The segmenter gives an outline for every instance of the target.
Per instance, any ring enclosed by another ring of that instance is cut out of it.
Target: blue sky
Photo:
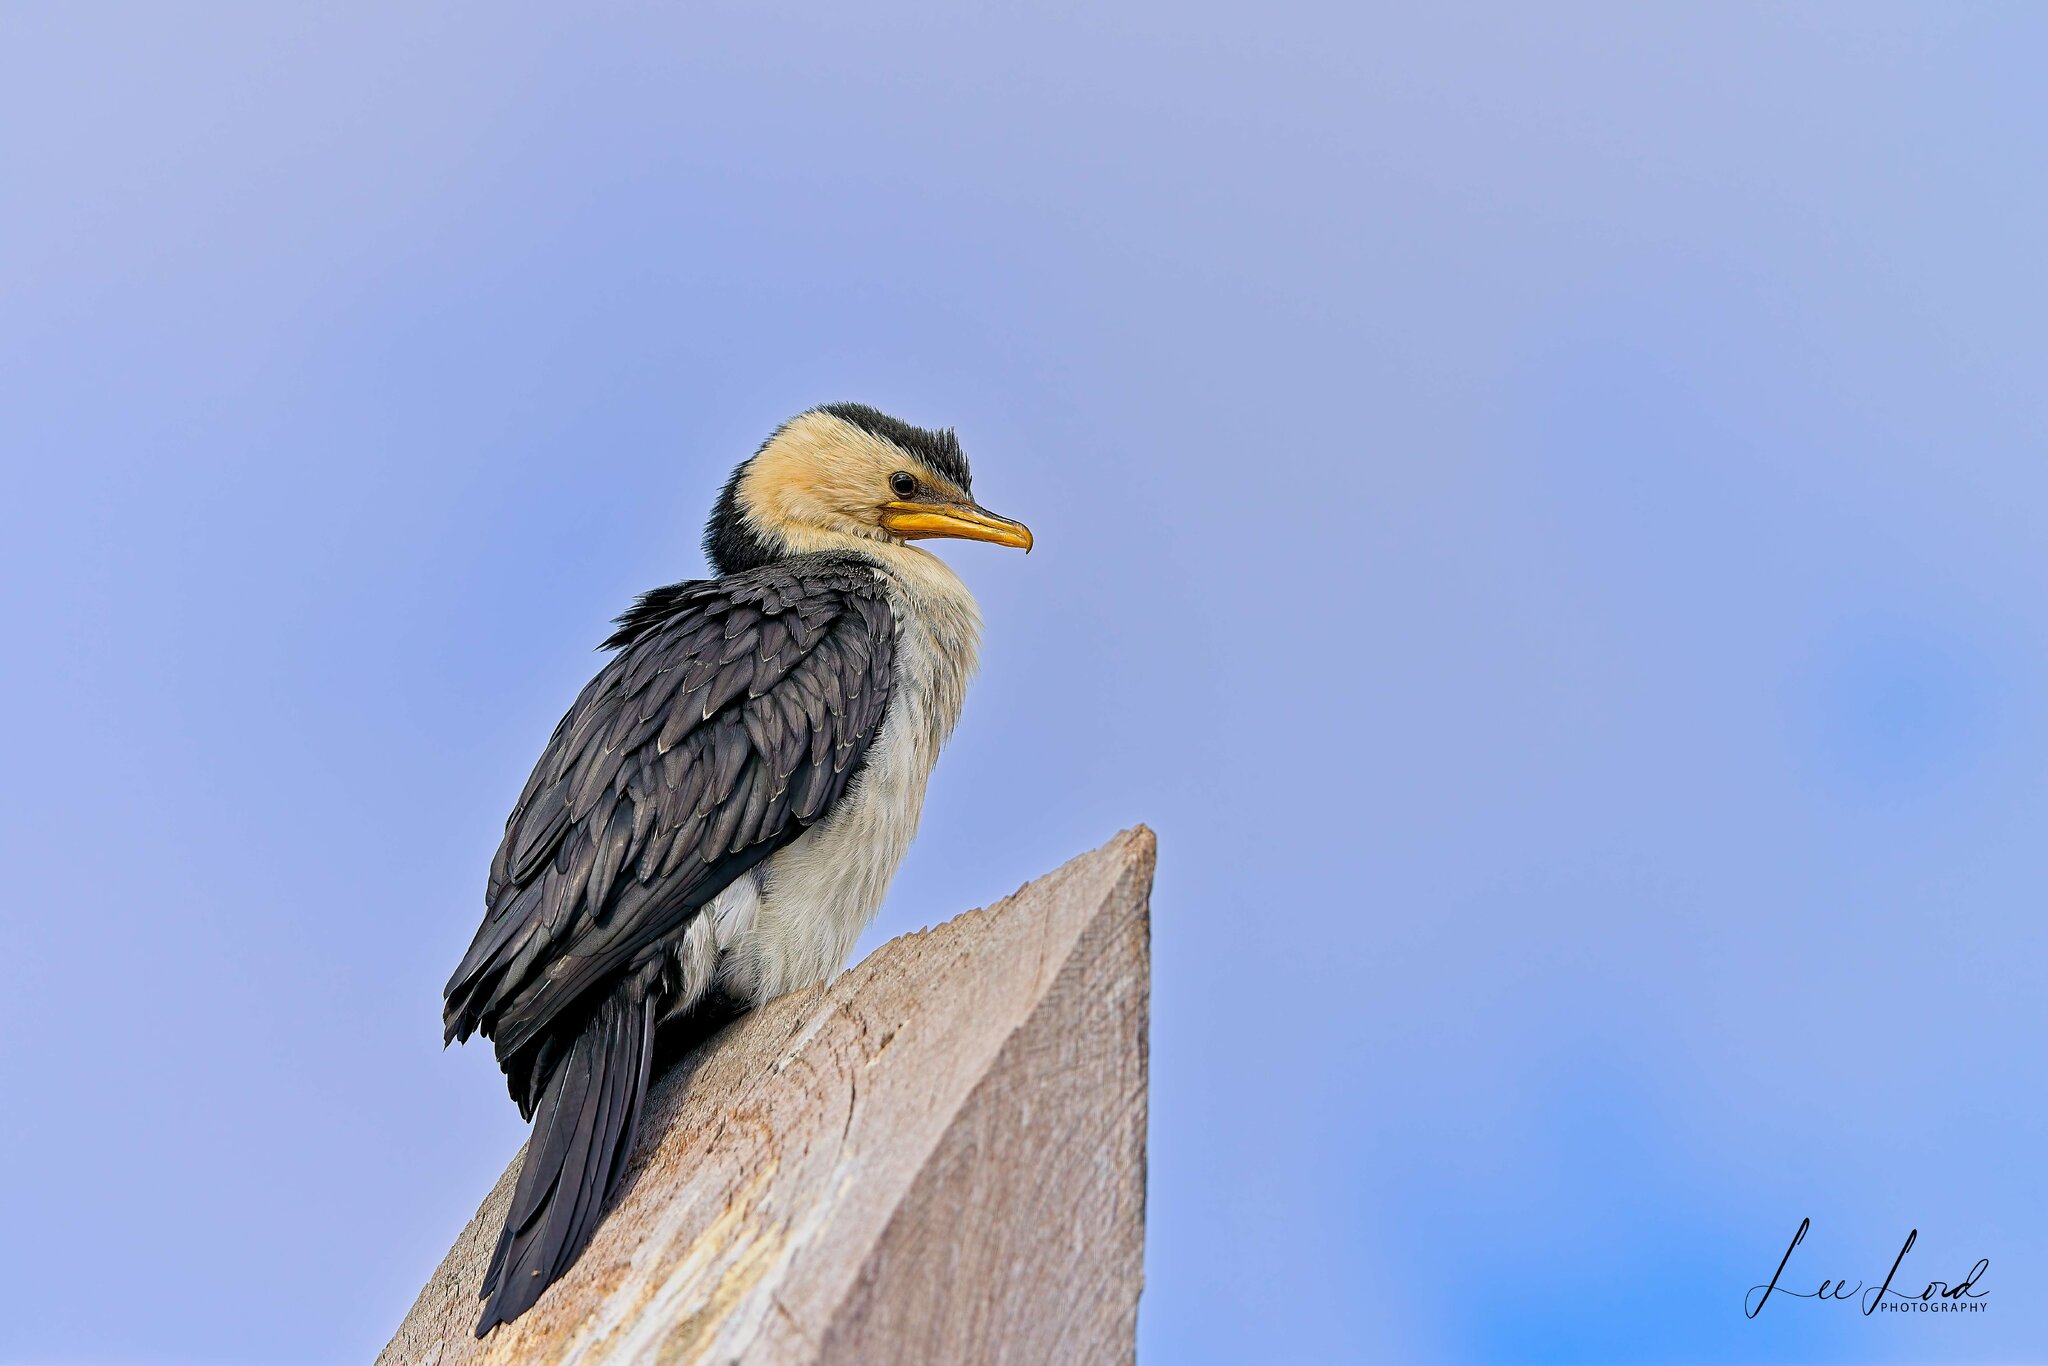
[[[487,857],[526,769],[633,592],[701,571],[696,535],[719,480],[783,416],[843,397],[962,432],[985,503],[1032,523],[1037,553],[951,549],[989,617],[983,674],[872,943],[991,899],[1136,820],[1158,829],[1150,1224],[1140,1345],[1151,1362],[2016,1360],[2048,1353],[2040,831],[2048,814],[2048,415],[2040,12],[2022,6],[727,6],[10,8],[0,18],[0,704],[13,719],[0,815],[8,946],[0,965],[0,1362],[270,1363],[366,1360],[522,1138],[487,1053],[438,1048],[438,988],[476,924]],[[1740,1313],[1805,1217],[1804,1278],[1879,1279],[1911,1227],[1920,1282],[1991,1259],[1984,1314],[1902,1321],[1799,1300]]]

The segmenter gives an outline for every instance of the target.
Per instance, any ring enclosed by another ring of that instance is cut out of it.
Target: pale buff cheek
[[[751,461],[739,487],[740,505],[757,530],[773,535],[796,551],[831,549],[833,536],[850,536],[868,540],[888,540],[876,518],[880,504],[889,500],[889,477],[906,464],[902,451],[841,419],[815,412],[796,419]]]
[[[742,507],[766,530],[785,534],[798,527],[858,532],[860,509],[873,507],[886,496],[887,480],[902,457],[892,448],[847,423],[823,414],[810,414],[796,420],[751,462],[740,489]]]

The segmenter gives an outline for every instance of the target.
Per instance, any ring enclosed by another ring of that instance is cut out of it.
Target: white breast
[[[892,694],[885,723],[867,752],[864,768],[825,819],[722,895],[713,907],[711,933],[719,953],[718,972],[728,990],[756,1003],[830,979],[843,967],[862,931],[872,919],[918,827],[929,773],[957,720],[976,661],[980,628],[979,610],[967,588],[937,557],[913,547],[889,546],[876,557],[888,578],[898,630]]]

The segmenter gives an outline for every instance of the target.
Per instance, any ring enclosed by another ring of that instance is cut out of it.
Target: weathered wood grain
[[[614,1206],[578,1264],[520,1320],[476,1341],[477,1291],[513,1186],[516,1160],[459,1238],[378,1360],[381,1366],[466,1366],[470,1363],[931,1363],[1130,1362],[1142,1272],[1151,833],[1140,826],[986,909],[890,942],[829,986],[789,995],[739,1020],[670,1067],[653,1086],[634,1164]]]

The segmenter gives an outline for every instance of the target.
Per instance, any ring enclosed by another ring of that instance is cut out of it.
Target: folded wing
[[[451,1040],[479,1032],[493,1040],[515,1098],[529,1114],[569,1036],[555,1026],[581,1022],[595,990],[629,969],[645,969],[725,886],[827,815],[859,769],[889,707],[895,624],[877,572],[852,557],[807,555],[722,579],[678,584],[643,595],[605,645],[618,650],[558,725],[509,819],[490,873],[485,920],[445,991],[444,1025]]]

